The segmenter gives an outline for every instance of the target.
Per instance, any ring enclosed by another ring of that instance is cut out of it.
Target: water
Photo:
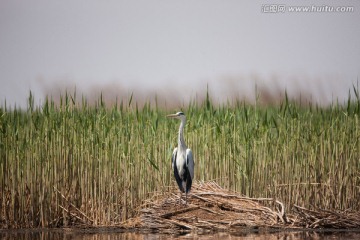
[[[198,234],[192,233],[181,235],[175,235],[150,233],[144,234],[129,232],[121,232],[113,229],[111,230],[84,230],[63,229],[59,230],[0,230],[0,239],[9,240],[15,239],[32,240],[42,239],[65,240],[69,239],[74,240],[128,240],[132,239],[137,240],[155,240],[176,239],[213,240],[218,239],[225,240],[229,239],[233,240],[237,239],[248,240],[254,240],[303,239],[330,239],[334,240],[341,239],[360,239],[360,229],[357,231],[349,231],[345,230],[341,231],[337,230],[335,231],[329,230],[313,232],[314,231],[287,231],[268,233],[242,232],[243,233],[228,233]]]

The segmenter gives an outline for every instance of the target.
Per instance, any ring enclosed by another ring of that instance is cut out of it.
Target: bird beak
[[[173,118],[177,117],[177,114],[171,114],[169,115],[165,116],[169,118]]]

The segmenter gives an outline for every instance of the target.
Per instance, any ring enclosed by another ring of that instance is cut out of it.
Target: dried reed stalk
[[[360,228],[360,212],[341,211],[332,211],[321,209],[311,210],[295,205],[294,206],[294,210],[297,214],[299,216],[297,225],[302,226],[306,228],[323,228],[344,229],[356,229]]]

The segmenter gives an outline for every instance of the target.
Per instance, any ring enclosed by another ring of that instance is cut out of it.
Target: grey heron
[[[175,178],[180,190],[180,202],[181,200],[182,193],[186,194],[185,202],[187,205],[187,194],[190,192],[192,184],[192,180],[194,176],[194,162],[193,155],[191,149],[187,148],[184,139],[184,128],[186,124],[186,115],[182,112],[178,112],[175,114],[166,115],[168,116],[166,117],[180,119],[181,121],[179,129],[178,138],[178,146],[174,150],[172,154],[172,170],[173,168]]]

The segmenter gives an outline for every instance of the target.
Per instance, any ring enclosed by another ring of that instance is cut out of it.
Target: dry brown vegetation
[[[171,233],[181,231],[209,232],[218,231],[242,232],[247,231],[268,231],[290,229],[328,228],[331,229],[355,229],[360,227],[360,212],[341,212],[322,210],[311,210],[294,205],[295,212],[289,213],[285,205],[281,202],[272,198],[250,198],[222,188],[215,182],[211,181],[206,183],[200,182],[195,184],[192,191],[187,206],[183,201],[179,203],[179,195],[172,193],[166,193],[159,195],[147,200],[142,208],[138,217],[130,219],[120,226],[131,229],[137,229],[141,231],[154,231],[164,233]]]

